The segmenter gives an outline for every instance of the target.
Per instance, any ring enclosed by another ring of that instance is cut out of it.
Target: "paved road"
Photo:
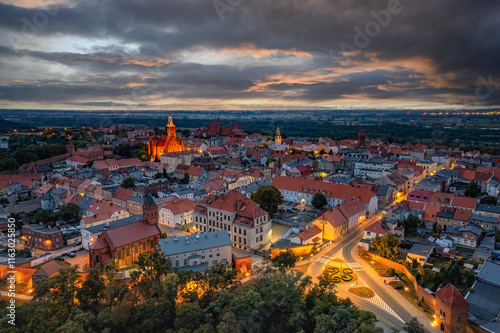
[[[405,322],[416,316],[425,327],[427,331],[434,332],[440,332],[431,326],[429,320],[417,309],[402,296],[388,285],[384,285],[383,281],[372,268],[357,256],[357,245],[362,236],[364,228],[380,218],[381,214],[378,214],[358,226],[347,234],[340,242],[333,245],[322,251],[309,268],[308,272],[317,283],[317,278],[327,263],[334,258],[343,258],[359,277],[358,287],[364,284],[370,288],[375,292],[376,296],[370,300],[356,296],[346,291],[352,285],[339,285],[337,289],[341,297],[350,297],[354,304],[365,310],[373,312],[382,321],[393,327],[400,329],[403,327]]]

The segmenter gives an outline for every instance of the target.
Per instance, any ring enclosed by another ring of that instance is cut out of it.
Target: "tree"
[[[496,206],[498,202],[498,199],[496,197],[492,196],[486,196],[480,199],[480,201],[481,204],[484,204]]]
[[[475,198],[480,194],[481,190],[479,186],[476,181],[472,181],[468,183],[465,190],[465,195],[469,197]]]
[[[135,187],[135,181],[133,177],[128,177],[124,179],[121,184],[121,187],[126,188],[131,188]]]
[[[192,132],[190,131],[192,130],[186,129],[185,129],[181,131],[182,136],[186,138],[190,136]]]
[[[37,223],[47,224],[48,223],[53,221],[54,219],[53,213],[52,215],[49,210],[45,209],[43,209],[35,214],[34,218],[34,222]]]
[[[263,186],[259,187],[257,191],[251,194],[251,200],[255,201],[260,207],[268,212],[271,218],[275,215],[278,210],[279,205],[282,203],[283,197],[280,191],[275,187],[270,185],[268,186]]]
[[[136,263],[138,267],[138,270],[133,272],[133,278],[137,279],[138,277],[142,277],[150,281],[154,280],[159,281],[161,277],[168,273],[170,270],[170,262],[163,255],[158,252],[146,252],[140,254],[138,259]]]
[[[399,249],[400,242],[399,238],[395,235],[391,233],[383,236],[382,237],[378,236],[372,239],[372,246],[374,250],[381,256],[387,259],[395,261],[399,260],[401,256]]]
[[[407,219],[406,218],[403,222],[404,227],[408,232],[413,231],[417,229],[420,222],[420,220],[417,215],[411,214],[410,214]]]
[[[86,306],[90,306],[97,305],[104,296],[104,294],[106,287],[105,281],[102,275],[100,270],[96,268],[92,268],[88,270],[88,274],[86,278],[83,282],[81,288],[77,291],[76,296],[80,303]]]
[[[156,172],[154,175],[154,179],[159,179],[163,177],[163,176],[162,172]]]
[[[327,205],[327,200],[323,193],[317,192],[319,193],[314,194],[311,203],[314,207],[320,209],[326,205]]]
[[[165,167],[163,167],[163,169],[162,174],[163,178],[167,178],[168,176],[167,171]]]
[[[67,203],[69,204],[64,204],[60,207],[59,212],[59,218],[64,219],[62,220],[69,221],[76,220],[78,217],[78,209],[79,209],[77,205],[73,203]]]
[[[407,322],[403,328],[404,331],[410,333],[425,333],[425,330],[422,324],[420,323],[419,322],[416,317],[414,317],[408,322]]]
[[[275,158],[269,157],[266,159],[266,163],[267,167],[270,163],[277,161]]]
[[[281,252],[271,260],[272,265],[279,268],[294,268],[297,261],[297,259],[295,255],[292,250],[288,249],[287,251]]]

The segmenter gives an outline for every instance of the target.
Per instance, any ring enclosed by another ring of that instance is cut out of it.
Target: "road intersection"
[[[364,228],[374,222],[381,218],[382,214],[380,213],[368,219],[353,229],[340,240],[324,249],[310,260],[314,262],[308,267],[307,273],[317,282],[317,278],[329,262],[335,259],[341,259],[358,275],[358,281],[352,284],[346,283],[338,284],[337,291],[341,297],[349,297],[353,303],[362,309],[373,312],[379,320],[394,328],[401,330],[405,323],[415,316],[424,326],[427,332],[441,332],[432,326],[430,320],[420,311],[411,304],[400,294],[389,285],[384,283],[384,279],[379,276],[371,266],[358,256],[357,251],[357,246],[359,241],[362,237]],[[354,287],[362,287],[365,286],[369,288],[376,294],[371,298],[363,298],[350,293],[348,289]]]

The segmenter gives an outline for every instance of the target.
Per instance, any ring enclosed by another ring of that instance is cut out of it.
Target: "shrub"
[[[405,285],[403,281],[390,281],[389,284],[395,289],[400,289],[404,288]]]

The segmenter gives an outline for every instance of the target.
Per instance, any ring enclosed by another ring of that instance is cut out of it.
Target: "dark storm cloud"
[[[0,4],[0,28],[6,33],[0,55],[7,58],[22,57],[67,65],[82,71],[76,82],[96,83],[94,87],[3,83],[1,95],[7,100],[17,101],[22,91],[31,93],[29,99],[52,102],[58,98],[77,104],[79,100],[97,96],[109,99],[125,99],[137,89],[128,87],[131,82],[149,85],[140,96],[146,99],[154,95],[182,98],[269,98],[310,101],[327,101],[355,95],[365,98],[388,100],[392,98],[458,104],[466,97],[482,105],[499,105],[500,65],[497,59],[500,52],[500,3],[493,1],[413,1],[409,0],[377,1],[355,0],[326,1],[280,0],[245,0],[239,5],[219,15],[213,3],[229,4],[226,0],[206,1],[184,0],[139,1],[123,0],[76,2],[73,7],[25,8]],[[115,41],[117,45],[80,45],[87,52],[54,52],[30,49],[29,42],[40,43],[63,36]],[[216,52],[215,58],[227,50],[245,50],[258,60],[226,64],[190,63],[190,58],[184,59],[183,54],[202,49]],[[287,52],[310,54],[308,61],[290,64]],[[264,50],[283,50],[268,57],[274,59],[273,63],[258,62]],[[359,52],[347,59],[341,51],[341,44]],[[35,23],[45,14],[47,21],[32,31],[27,25]],[[269,82],[265,89],[251,89],[257,82]],[[301,82],[300,77],[311,77],[311,82]],[[336,73],[333,77],[323,78],[323,73]],[[378,31],[373,32],[374,22],[378,22]]]

